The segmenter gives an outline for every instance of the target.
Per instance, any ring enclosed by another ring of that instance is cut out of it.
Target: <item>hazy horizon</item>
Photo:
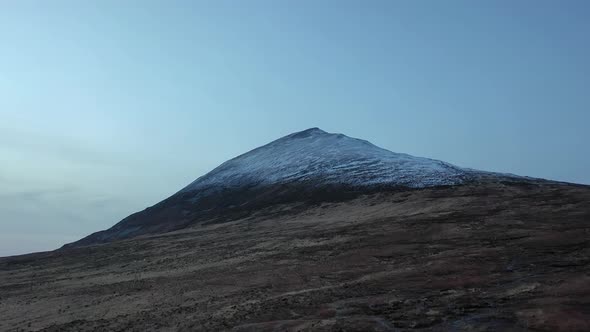
[[[363,139],[388,150],[442,160],[459,166],[590,185],[590,155],[584,152],[590,139],[590,61],[590,4],[584,1],[500,1],[481,3],[467,1],[429,2],[389,1],[245,1],[115,1],[87,2],[83,1],[11,1],[0,4],[0,151],[0,256],[54,249],[96,231],[110,227],[128,215],[159,202],[223,162],[284,135],[312,127]]]

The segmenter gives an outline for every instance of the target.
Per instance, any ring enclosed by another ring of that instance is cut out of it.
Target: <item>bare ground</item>
[[[581,186],[559,185],[514,185],[489,184],[369,195],[343,202],[301,207],[296,204],[275,206],[244,219],[92,247],[76,248],[0,259],[0,331],[219,331],[398,331],[413,330],[436,331],[590,331],[590,188]]]

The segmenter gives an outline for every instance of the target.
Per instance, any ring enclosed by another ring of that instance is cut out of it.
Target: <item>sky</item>
[[[461,166],[580,183],[590,184],[590,1],[497,0],[493,1],[304,0],[190,1],[107,0],[99,1],[45,1],[9,0],[0,2],[0,256],[52,249],[111,226],[129,214],[159,202],[224,161],[287,134],[312,127],[365,139],[388,150],[439,159]]]

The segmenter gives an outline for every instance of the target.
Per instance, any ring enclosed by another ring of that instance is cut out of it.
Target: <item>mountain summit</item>
[[[458,167],[439,161],[392,152],[378,147],[366,141],[349,137],[342,134],[330,134],[318,128],[313,128],[291,134],[228,161],[186,187],[182,192],[196,192],[246,186],[261,186],[281,183],[285,184],[306,182],[316,186],[329,185],[348,185],[362,187],[378,185],[392,185],[413,188],[459,184],[463,181],[467,172]]]
[[[441,161],[392,152],[378,147],[366,141],[339,134],[328,133],[318,128],[313,128],[293,133],[227,161],[167,199],[145,210],[129,216],[108,230],[98,232],[67,246],[95,244],[147,234],[156,234],[183,228],[197,224],[221,222],[243,217],[260,210],[278,204],[298,202],[318,202],[347,199],[356,195],[386,190],[401,190],[458,185],[483,179],[506,180],[523,179],[512,176],[482,172],[461,168]]]

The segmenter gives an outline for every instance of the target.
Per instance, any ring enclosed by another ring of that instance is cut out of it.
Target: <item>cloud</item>
[[[89,147],[73,141],[58,140],[54,138],[28,137],[25,139],[21,139],[4,135],[0,135],[0,147],[26,153],[37,156],[42,155],[69,162],[95,165],[113,165],[113,159],[101,152],[94,150]]]
[[[0,199],[11,201],[25,201],[33,203],[38,203],[43,200],[54,198],[66,195],[74,194],[79,191],[73,187],[64,187],[62,188],[57,188],[53,189],[47,188],[43,189],[31,190],[16,192],[0,192]]]
[[[77,164],[83,164],[95,166],[115,166],[127,163],[131,160],[111,150],[107,150],[90,141],[63,135],[49,134],[45,134],[33,132],[27,132],[4,127],[0,127],[0,148],[7,149],[24,153],[35,159],[42,156]]]
[[[24,189],[11,185],[16,182],[2,175],[0,179],[0,256],[29,253],[30,252],[56,249],[66,243],[74,241],[93,232],[110,227],[136,209],[134,204],[121,196],[104,194],[82,187],[72,186],[50,186]]]
[[[23,232],[40,233],[55,232],[69,234],[88,233],[105,228],[117,222],[131,212],[133,208],[129,201],[117,196],[110,196],[93,192],[87,192],[81,189],[73,187],[64,187],[62,188],[45,188],[22,191],[8,192],[0,192],[0,233],[15,232]]]
[[[52,233],[36,233],[28,232],[26,233],[0,233],[0,257],[5,256],[16,255],[34,252],[53,250],[58,248],[65,244],[79,239],[80,235]]]

